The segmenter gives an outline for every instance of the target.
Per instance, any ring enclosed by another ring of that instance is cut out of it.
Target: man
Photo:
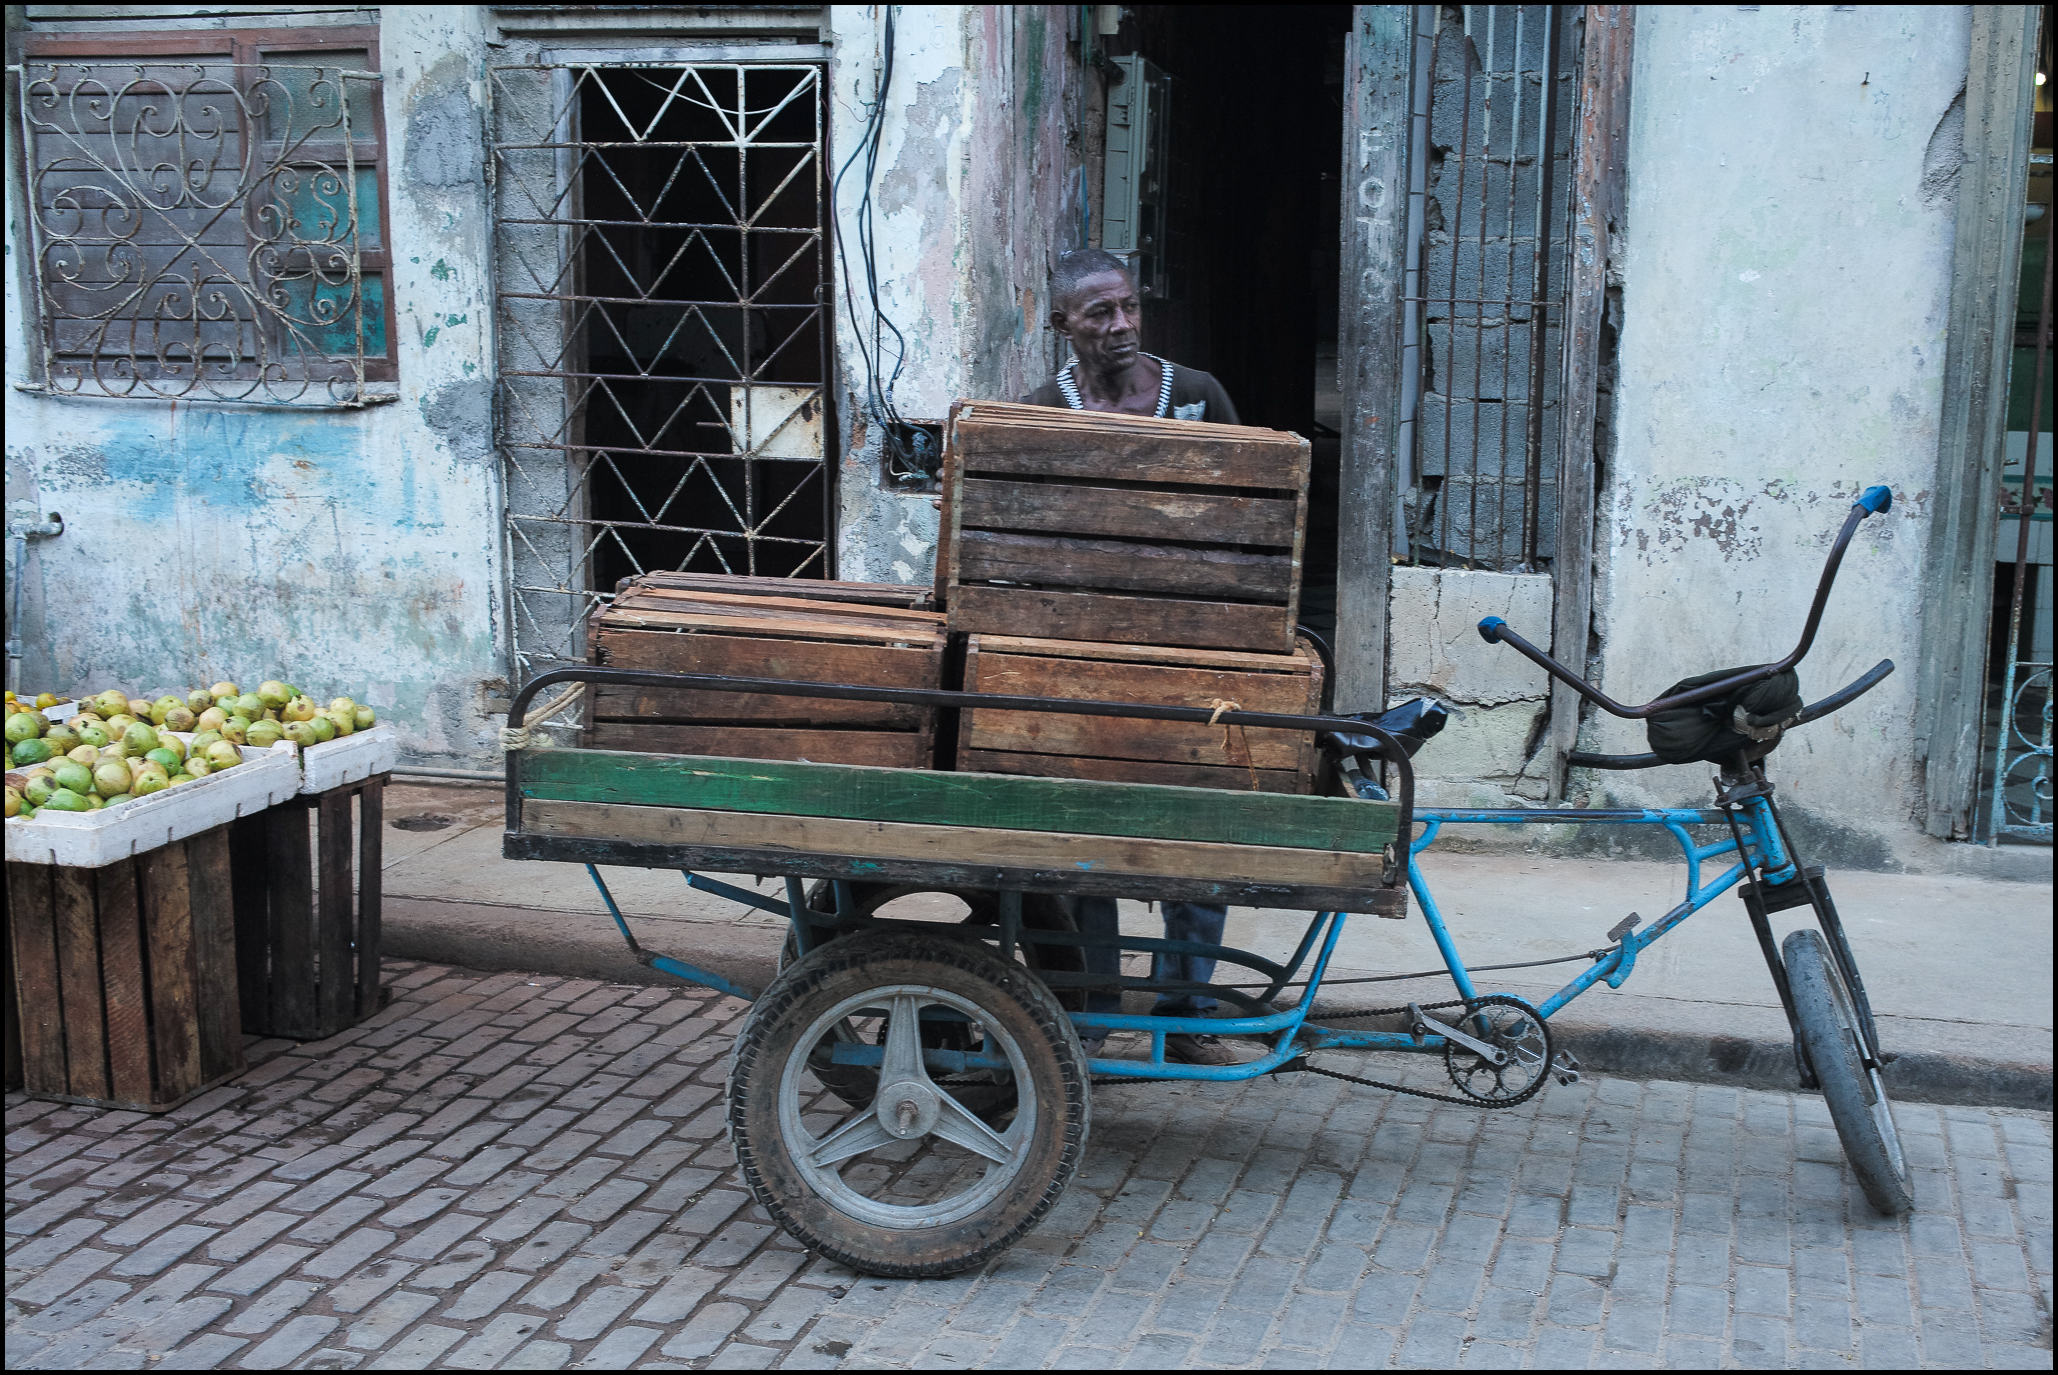
[[[1053,378],[1024,399],[1029,404],[1233,424],[1240,423],[1233,403],[1215,377],[1140,351],[1141,305],[1135,280],[1119,259],[1099,249],[1082,249],[1061,256],[1050,281],[1050,318],[1053,328],[1070,342],[1073,358]],[[1167,938],[1220,945],[1224,932],[1225,906],[1164,900],[1160,905]],[[1229,1065],[1242,1059],[1216,1036],[1175,1034],[1166,1038],[1166,1058],[1188,1064]],[[1153,977],[1205,984],[1211,980],[1216,961],[1186,954],[1153,956]],[[1112,936],[1119,933],[1116,902],[1109,898],[1074,899],[1075,918],[1081,931]],[[1205,1016],[1217,1006],[1214,998],[1179,992],[1160,996],[1153,1015]],[[1103,948],[1085,951],[1088,972],[1108,977],[1119,975],[1119,950]],[[1120,994],[1095,992],[1088,996],[1089,1012],[1120,1012]],[[1086,1039],[1088,1054],[1099,1054],[1104,1034]]]

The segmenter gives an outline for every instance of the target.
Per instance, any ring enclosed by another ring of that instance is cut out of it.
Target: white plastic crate
[[[312,746],[301,752],[302,784],[299,791],[306,794],[319,793],[392,770],[397,760],[397,736],[390,726],[376,725],[350,735]]]
[[[98,868],[183,839],[282,802],[300,792],[301,773],[293,748],[283,742],[267,750],[242,747],[243,765],[107,809],[80,813],[40,810],[34,819],[11,818],[5,824],[7,861]]]

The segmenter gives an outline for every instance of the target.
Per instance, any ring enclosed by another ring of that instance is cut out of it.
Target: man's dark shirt
[[[1237,411],[1222,385],[1209,373],[1171,363],[1173,378],[1168,418],[1203,420],[1216,423],[1240,424]],[[1024,403],[1070,409],[1054,379],[1046,382],[1024,399]]]

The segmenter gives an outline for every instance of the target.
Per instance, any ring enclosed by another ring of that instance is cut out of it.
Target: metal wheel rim
[[[1013,1035],[967,998],[929,985],[901,984],[872,989],[843,999],[813,1021],[789,1053],[778,1087],[778,1120],[782,1137],[797,1172],[819,1198],[862,1223],[898,1230],[920,1230],[947,1225],[980,1211],[1002,1193],[1025,1165],[1039,1120],[1034,1092],[1018,1092],[1014,1120],[1004,1133],[989,1129],[921,1069],[920,1078],[947,1106],[939,1104],[936,1124],[964,1133],[967,1118],[986,1134],[990,1155],[951,1135],[941,1138],[988,1157],[989,1164],[975,1184],[953,1197],[918,1205],[893,1204],[864,1196],[841,1178],[837,1168],[872,1150],[908,1139],[889,1135],[882,1124],[875,1133],[862,1126],[868,1121],[878,1124],[881,1094],[890,1087],[887,1066],[881,1066],[879,1094],[818,1137],[803,1123],[800,1083],[811,1053],[832,1029],[863,1008],[875,1008],[888,1015],[889,1054],[894,1040],[893,1024],[912,1011],[906,1021],[919,1051],[919,1014],[924,1007],[942,1006],[969,1018],[985,1032],[989,1052],[997,1047],[1006,1057],[1016,1083],[1025,1088],[1031,1083],[1026,1055]],[[930,1129],[918,1138],[924,1142],[941,1135]],[[826,1146],[833,1158],[817,1163]],[[835,1156],[855,1144],[859,1149]]]
[[[1485,1006],[1465,1015],[1456,1025],[1471,1032],[1482,1017],[1488,1024],[1487,1033],[1480,1037],[1509,1052],[1509,1063],[1497,1068],[1470,1051],[1452,1044],[1446,1047],[1447,1063],[1452,1079],[1463,1093],[1482,1101],[1494,1101],[1519,1097],[1530,1089],[1547,1072],[1548,1043],[1540,1021],[1522,1009],[1503,1006]],[[1491,1077],[1491,1087],[1484,1092],[1474,1087],[1472,1081],[1483,1074]],[[1511,1088],[1508,1081],[1510,1073],[1523,1072],[1521,1081]],[[1505,1014],[1505,1021],[1495,1014]]]

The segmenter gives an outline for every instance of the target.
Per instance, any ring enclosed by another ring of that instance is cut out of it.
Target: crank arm
[[[1506,1065],[1508,1058],[1505,1051],[1439,1021],[1420,1010],[1419,1006],[1410,1003],[1411,1033],[1416,1036],[1438,1035],[1479,1055],[1489,1063],[1498,1068]]]

